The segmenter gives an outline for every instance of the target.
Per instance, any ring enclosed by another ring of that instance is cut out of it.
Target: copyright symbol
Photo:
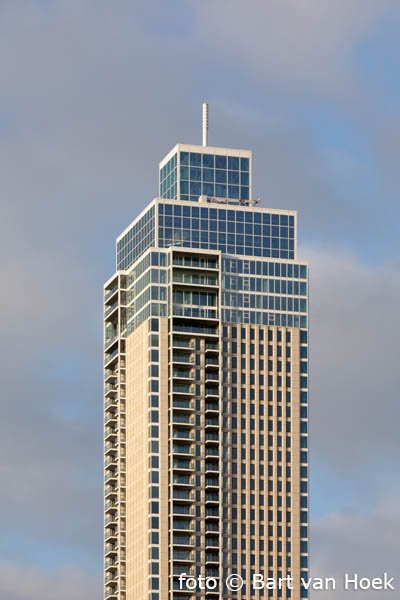
[[[243,578],[240,575],[236,574],[232,574],[227,577],[226,581],[226,585],[229,591],[240,591],[244,584]]]

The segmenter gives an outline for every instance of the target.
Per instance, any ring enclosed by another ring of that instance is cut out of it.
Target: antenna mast
[[[202,106],[203,110],[202,129],[203,147],[207,146],[208,144],[208,103],[204,102]]]

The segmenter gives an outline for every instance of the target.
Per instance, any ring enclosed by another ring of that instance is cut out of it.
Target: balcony
[[[206,548],[218,548],[219,550],[219,537],[214,535],[213,536],[207,537],[206,536],[205,542]]]
[[[115,412],[118,408],[118,404],[116,398],[108,398],[105,402],[104,407],[106,411]]]
[[[172,481],[171,481],[174,486],[177,485],[182,486],[192,486],[194,485],[194,481],[191,475],[181,474],[174,474],[172,477]]]
[[[205,454],[206,458],[210,457],[211,459],[215,458],[219,458],[219,448],[215,446],[206,446]]]
[[[214,476],[207,476],[205,479],[205,486],[208,487],[219,487],[219,478]]]
[[[206,398],[207,397],[214,397],[218,398],[219,396],[219,390],[218,386],[212,386],[214,387],[208,386],[206,386],[205,391]]]
[[[206,427],[218,427],[219,425],[219,418],[217,417],[206,417],[205,422]]]
[[[194,553],[188,550],[178,550],[174,549],[173,554],[173,559],[174,561],[185,562],[192,562],[194,559]]]
[[[192,501],[194,500],[194,496],[191,490],[190,489],[184,490],[178,489],[174,489],[173,492],[173,500],[184,501]]]
[[[104,364],[107,365],[112,365],[110,364],[117,360],[119,353],[119,352],[118,348],[113,351],[114,352],[108,353],[110,352],[106,353],[104,360]],[[114,338],[114,342],[115,340],[117,338]]]
[[[105,534],[105,542],[111,543],[114,545],[116,544],[117,538],[117,534],[116,529],[112,528],[107,528]]]
[[[181,575],[184,571],[187,575],[191,576],[194,575],[194,571],[193,567],[189,567],[188,569],[184,570],[183,570],[182,566],[178,565],[173,565],[173,574],[176,575]]]
[[[194,450],[192,446],[191,445],[183,444],[174,444],[173,447],[173,454],[185,455],[194,456]]]
[[[193,538],[192,536],[178,535],[174,534],[176,535],[173,535],[173,545],[176,546],[193,546],[194,542]]]
[[[194,391],[194,389],[191,385],[183,383],[174,383],[172,387],[172,391],[174,395],[185,395],[185,396],[189,395],[193,395]]]
[[[219,569],[214,567],[207,567],[205,571],[205,576],[207,577],[211,577],[218,578],[219,576]]]
[[[177,439],[188,440],[194,440],[194,435],[193,433],[189,431],[184,429],[176,430],[174,428],[172,435],[173,439],[179,440]],[[184,422],[187,423],[187,421]]]
[[[177,379],[180,380],[182,379],[187,380],[191,380],[194,378],[192,377],[190,369],[178,369],[174,368],[173,371],[172,375],[175,380]]]
[[[172,418],[173,424],[180,425],[192,426],[194,424],[194,420],[191,416],[184,414],[178,413],[180,414],[178,414],[174,412]]]
[[[110,499],[105,502],[105,512],[108,513],[113,513],[117,512],[118,508],[118,505],[116,501]]]
[[[194,364],[193,360],[189,354],[179,354],[175,353],[174,355],[173,353],[173,363],[182,364],[192,365]]]
[[[174,471],[177,470],[193,471],[194,469],[194,465],[193,461],[189,460],[184,460],[174,459],[172,462],[172,467]]]
[[[184,317],[198,319],[211,319],[215,320],[218,319],[218,308],[200,308],[189,306],[173,305],[173,315],[179,317]]]
[[[105,319],[109,318],[112,314],[113,313],[118,309],[119,303],[118,298],[113,304],[105,306],[104,315]]]
[[[206,552],[205,555],[205,559],[206,563],[215,563],[219,564],[219,553],[217,552]]]
[[[218,280],[216,276],[211,276],[194,273],[181,272],[174,270],[173,279],[173,283],[178,283],[178,284],[199,286],[214,287],[218,285]]]
[[[218,352],[219,352],[219,347],[218,342],[206,342],[205,350],[207,354],[208,353],[212,354]]]
[[[109,485],[105,487],[105,498],[108,499],[116,498],[118,494],[118,488]]]
[[[105,526],[112,526],[110,525],[116,526],[117,524],[117,518],[115,514],[110,514],[105,520]]]
[[[207,401],[205,404],[205,408],[206,412],[219,412],[219,406],[218,401]]]
[[[115,334],[108,337],[107,336],[105,340],[104,347],[105,351],[109,350],[118,340],[118,336],[119,335]]]
[[[216,258],[202,257],[194,256],[182,256],[174,254],[173,262],[173,266],[188,268],[207,269],[218,270],[218,263]]]
[[[219,493],[217,492],[207,492],[205,497],[205,501],[208,503],[209,502],[219,502]]]
[[[105,290],[104,295],[105,300],[107,300],[111,298],[118,290],[119,289],[118,284],[118,282],[116,282],[116,284],[110,288]]]
[[[210,518],[211,519],[219,518],[219,508],[217,507],[207,506],[205,510],[205,515],[206,519]]]
[[[217,338],[218,334],[218,331],[216,327],[209,327],[201,325],[196,325],[187,323],[181,324],[183,323],[173,323],[173,331],[177,333],[189,333],[194,335],[198,335]]]
[[[107,441],[116,439],[118,434],[115,428],[116,427],[113,427],[109,426],[105,428],[105,440]]]
[[[219,382],[219,377],[218,373],[210,372],[206,372],[205,377],[206,384],[208,381],[213,382],[211,381]]]
[[[116,443],[109,441],[108,443],[107,441],[104,448],[106,456],[107,455],[113,455],[117,454],[118,450],[118,446]]]
[[[193,342],[192,344],[191,340],[174,337],[173,340],[172,344],[173,348],[177,348],[181,350],[186,350],[193,351],[194,347]]]
[[[112,369],[106,369],[105,372],[105,381],[112,380],[116,380],[116,379],[118,375],[116,371]]]
[[[115,384],[110,383],[106,383],[104,387],[104,392],[106,396],[112,395],[114,396],[117,394],[118,390],[118,386]]]
[[[107,469],[105,475],[105,483],[108,484],[116,483],[118,479],[118,474],[116,470]]]
[[[219,434],[216,432],[211,431],[207,431],[205,437],[205,443],[207,444],[211,443],[213,444],[217,442],[219,442]]]
[[[189,410],[190,412],[194,410],[194,404],[191,400],[185,399],[174,398],[173,403],[173,407],[174,409],[185,410]]]
[[[195,514],[194,507],[192,506],[188,506],[184,504],[177,504],[173,503],[172,511],[174,515],[185,515],[192,516]]]
[[[105,572],[114,572],[118,570],[118,562],[114,559],[109,559],[105,561]]]
[[[207,534],[213,534],[217,532],[219,533],[219,529],[220,527],[219,523],[218,523],[214,521],[210,521],[206,523],[205,532]]]
[[[105,414],[104,421],[105,425],[108,426],[114,426],[114,428],[117,424],[117,416],[115,412],[108,412],[108,410]]]
[[[116,544],[112,543],[107,543],[105,547],[105,556],[108,557],[114,556],[115,557],[118,553],[118,547]]]
[[[206,369],[218,369],[219,367],[219,359],[212,356],[206,355],[206,359],[205,366]]]
[[[178,520],[174,519],[173,524],[173,530],[176,531],[187,531],[194,532],[195,530],[194,526],[191,520]]]
[[[205,466],[206,473],[207,472],[218,473],[219,471],[219,463],[217,462],[209,462],[207,459]]]

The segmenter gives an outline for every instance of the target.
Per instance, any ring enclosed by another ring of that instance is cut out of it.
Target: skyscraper
[[[207,145],[207,114],[203,117],[203,146],[177,144],[159,164],[159,194],[117,239],[116,273],[104,284],[105,445],[105,600],[196,600],[200,598],[308,598],[305,590],[300,588],[300,576],[308,577],[308,267],[297,258],[297,217],[295,211],[264,208],[252,199],[252,152]],[[253,587],[254,574],[277,580],[291,575],[293,581],[277,590],[260,590]],[[231,573],[243,578],[241,591],[231,591]],[[198,576],[210,578],[207,590]]]

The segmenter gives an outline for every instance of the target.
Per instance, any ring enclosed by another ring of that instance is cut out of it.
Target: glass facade
[[[295,259],[295,215],[269,213],[248,208],[244,210],[191,205],[185,206],[178,204],[167,204],[159,203],[158,236],[160,247],[178,246],[216,250],[229,254],[278,258],[283,259]]]
[[[154,205],[150,207],[137,222],[132,225],[127,232],[117,242],[117,270],[127,270],[136,260],[140,256],[151,246],[155,243],[155,223],[154,214],[155,216]]]
[[[177,197],[177,159],[178,155],[176,153],[166,164],[165,166],[160,169],[159,194],[161,198],[176,199]]]
[[[221,282],[221,318],[225,322],[307,328],[308,301],[308,292],[307,269],[306,265],[249,260],[230,257],[223,257],[223,262]]]
[[[186,200],[196,202],[201,195],[215,198],[229,199],[235,203],[246,202],[251,199],[250,194],[251,184],[250,161],[248,157],[202,152],[177,151],[171,158],[160,170],[160,188],[159,193],[161,198]]]

